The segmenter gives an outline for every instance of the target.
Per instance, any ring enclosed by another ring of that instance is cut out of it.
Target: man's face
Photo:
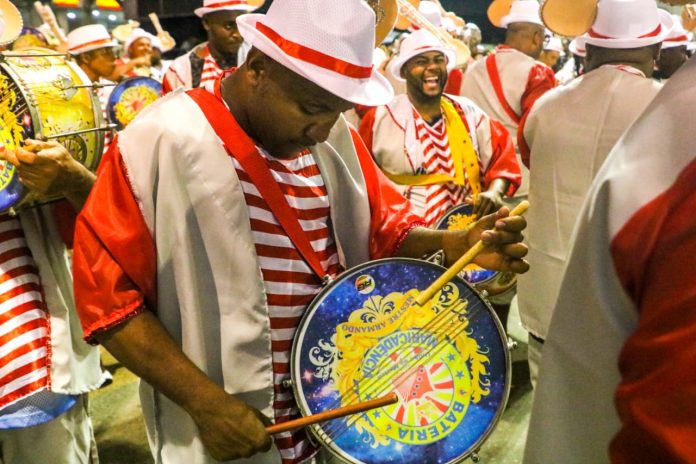
[[[430,51],[416,56],[407,61],[403,66],[401,70],[401,75],[406,80],[408,95],[419,100],[437,98],[441,96],[444,91],[448,76],[447,67],[447,58],[442,52],[436,51]]]
[[[84,61],[84,65],[90,69],[95,74],[99,77],[107,78],[112,75],[115,69],[115,65],[116,55],[114,49],[110,47],[105,48],[101,48],[88,53]]]
[[[235,19],[243,13],[236,11],[217,11],[219,12],[210,13],[204,16],[203,20],[203,24],[208,36],[208,42],[219,52],[225,55],[232,56],[236,54],[243,41],[238,29]]]
[[[152,48],[150,39],[146,37],[141,37],[133,42],[130,46],[128,50],[128,54],[131,59],[133,59],[152,54]]]
[[[341,113],[351,108],[353,104],[334,95],[257,52],[249,56],[248,61],[257,59],[260,54],[264,61],[263,68],[255,67],[253,62],[245,72],[249,73],[249,106],[247,114],[254,138],[272,155],[281,158],[287,158],[306,148],[326,140],[331,129]]]
[[[560,52],[553,50],[544,50],[540,56],[539,60],[547,65],[553,69],[557,64],[560,57]]]

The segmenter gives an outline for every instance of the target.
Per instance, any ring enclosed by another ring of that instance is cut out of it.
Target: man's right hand
[[[271,423],[257,410],[252,408],[245,403],[221,390],[212,392],[215,398],[202,398],[190,412],[199,429],[202,442],[211,456],[217,460],[224,461],[250,457],[260,452],[268,451],[272,444],[272,440],[265,430],[265,425]]]

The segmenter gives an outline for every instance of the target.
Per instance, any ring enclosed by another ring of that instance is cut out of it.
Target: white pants
[[[69,410],[57,418],[44,424],[20,429],[0,430],[0,464],[98,464],[98,457],[91,419],[88,413],[88,407],[87,394],[79,396],[77,403]]]

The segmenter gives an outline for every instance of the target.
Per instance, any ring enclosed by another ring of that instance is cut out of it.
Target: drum
[[[509,272],[502,272],[487,270],[480,267],[474,264],[470,264],[464,268],[461,274],[464,279],[480,291],[485,291],[487,296],[493,303],[504,302],[508,302],[515,291],[516,281],[516,274]],[[473,206],[470,204],[462,204],[451,208],[439,219],[434,228],[441,230],[462,230],[477,220],[473,212]]]
[[[301,413],[306,416],[379,397],[395,391],[399,399],[396,404],[310,426],[312,433],[333,454],[350,463],[453,463],[474,455],[494,428],[506,405],[510,387],[510,362],[504,330],[490,306],[464,281],[458,277],[441,288],[424,306],[413,305],[414,299],[446,270],[434,263],[404,258],[394,258],[370,262],[347,271],[321,292],[307,310],[296,333],[291,356],[291,372],[296,399]]]
[[[16,148],[25,138],[44,139],[58,139],[78,161],[92,171],[96,170],[103,150],[102,116],[98,99],[92,90],[92,83],[77,65],[66,60],[65,56],[46,49],[35,48],[23,50],[19,53],[6,53],[0,56],[0,142],[9,148]],[[0,165],[0,211],[28,206],[36,202],[37,197],[20,184],[14,165],[2,161]],[[54,199],[41,198],[41,202]]]
[[[117,125],[118,131],[127,126],[137,115],[141,111],[156,100],[162,96],[162,87],[160,83],[154,79],[147,77],[134,77],[125,80],[118,84],[112,91],[108,101],[107,110],[110,121]]]
[[[36,28],[28,27],[23,27],[19,35],[12,44],[10,48],[14,51],[29,49],[43,48],[47,48],[49,45],[48,41],[42,32]]]

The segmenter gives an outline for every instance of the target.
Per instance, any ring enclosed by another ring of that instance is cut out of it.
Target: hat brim
[[[401,76],[401,69],[407,61],[416,56],[427,52],[438,51],[444,54],[448,58],[447,67],[447,71],[449,72],[456,66],[456,54],[455,50],[447,47],[430,47],[426,48],[422,48],[415,50],[413,50],[409,53],[402,55],[401,54],[397,55],[395,59],[390,62],[388,66],[388,70],[394,78],[402,82],[406,81]]]
[[[239,11],[248,13],[253,11],[257,9],[258,7],[250,5],[243,5],[233,5],[222,7],[215,8],[201,7],[194,10],[195,15],[202,18],[204,16],[210,13],[222,11]]]
[[[357,104],[371,106],[383,105],[392,100],[394,95],[393,90],[386,78],[373,68],[370,77],[362,79],[352,78],[293,57],[289,56],[267,37],[255,28],[257,23],[264,24],[263,20],[266,16],[262,14],[247,14],[237,19],[238,29],[244,40],[283,66],[331,93],[347,101]]]
[[[588,36],[584,38],[584,43],[599,47],[615,49],[623,49],[638,48],[653,45],[664,41],[670,34],[674,26],[674,22],[672,16],[664,10],[658,9],[658,14],[661,27],[660,33],[654,36],[640,38],[608,39],[599,38]]]
[[[585,57],[586,55],[586,51],[584,48],[580,49],[579,46],[583,46],[584,47],[584,37],[583,39],[577,38],[572,40],[568,46],[570,53],[581,57]]]
[[[75,56],[80,54],[99,49],[104,48],[111,48],[118,47],[119,43],[114,40],[106,43],[94,45],[87,46],[83,48],[78,48],[73,51],[69,51],[70,54]]]

